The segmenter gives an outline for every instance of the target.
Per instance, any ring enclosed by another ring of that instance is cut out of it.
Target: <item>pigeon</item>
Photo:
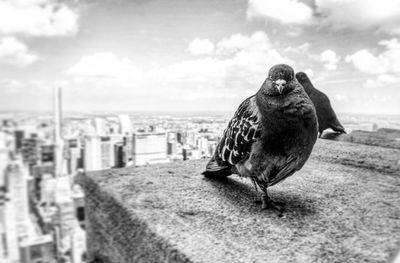
[[[318,119],[319,131],[319,137],[321,137],[323,131],[329,128],[338,133],[346,133],[344,128],[339,121],[330,103],[328,96],[314,87],[307,75],[303,72],[298,72],[295,76],[298,81],[304,88],[304,89],[312,101],[316,109]]]
[[[251,179],[257,190],[257,186],[262,190],[261,201],[263,209],[269,208],[283,212],[284,204],[274,201],[268,196],[267,188],[287,178],[302,168],[309,157],[318,136],[318,128],[316,110],[311,100],[302,87],[295,78],[294,71],[291,67],[285,64],[280,64],[272,67],[269,71],[268,76],[256,94],[246,99],[241,103],[224,132],[217,146],[214,154],[206,165],[206,170],[202,173],[205,177],[213,179],[222,179],[234,173]]]

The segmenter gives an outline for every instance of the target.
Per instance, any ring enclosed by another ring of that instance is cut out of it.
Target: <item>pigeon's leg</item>
[[[285,204],[283,203],[272,200],[268,195],[266,186],[265,188],[262,188],[263,192],[261,197],[262,209],[266,209],[270,208],[279,212],[280,213],[282,213],[284,209]]]

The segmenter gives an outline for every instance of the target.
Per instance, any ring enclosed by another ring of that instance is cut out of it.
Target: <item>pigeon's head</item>
[[[310,82],[310,81],[306,73],[302,72],[297,72],[295,76],[297,80],[301,83],[303,83]]]
[[[293,85],[294,77],[294,69],[289,66],[285,64],[280,64],[274,66],[269,70],[268,77],[266,81],[265,90],[264,92],[269,96],[276,96],[285,95],[294,89],[295,85]]]

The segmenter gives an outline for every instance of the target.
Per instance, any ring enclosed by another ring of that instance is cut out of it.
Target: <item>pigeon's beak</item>
[[[276,81],[275,82],[275,86],[277,89],[280,95],[281,93],[282,95],[282,92],[286,84],[286,81],[281,79],[280,79]]]
[[[284,85],[277,85],[276,87],[278,90],[279,94],[282,94],[283,86]]]

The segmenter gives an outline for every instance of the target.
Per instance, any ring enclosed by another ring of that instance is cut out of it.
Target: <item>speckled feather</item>
[[[234,116],[229,123],[217,148],[218,155],[221,159],[223,164],[228,165],[234,165],[246,158],[249,155],[253,142],[261,137],[261,132],[260,121],[258,115],[258,111],[254,101],[254,95],[244,101],[239,107]]]

